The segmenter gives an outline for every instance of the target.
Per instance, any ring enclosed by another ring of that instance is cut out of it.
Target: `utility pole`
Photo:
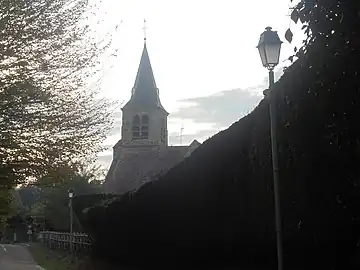
[[[184,126],[182,124],[180,131],[180,145],[182,145],[182,141],[183,135]]]

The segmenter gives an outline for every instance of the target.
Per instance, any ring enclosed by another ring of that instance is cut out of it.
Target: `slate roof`
[[[168,147],[160,147],[139,149],[138,151],[129,153],[124,155],[118,160],[114,160],[109,170],[105,184],[105,191],[108,193],[114,193],[121,194],[138,189],[147,182],[155,180],[158,176],[166,173],[170,169],[182,161],[185,157],[189,155],[189,150],[194,151],[188,146],[172,146]]]
[[[157,88],[153,72],[151,65],[147,48],[145,40],[141,58],[137,74],[132,92],[131,99],[127,102],[123,108],[124,109],[129,106],[144,107],[158,107],[166,112],[160,101],[159,92],[158,88]]]

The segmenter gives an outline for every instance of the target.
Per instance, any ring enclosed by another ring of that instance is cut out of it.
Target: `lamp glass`
[[[279,59],[280,53],[281,44],[265,44],[265,49],[264,49],[266,54],[267,64],[268,67],[274,67],[279,63]]]
[[[281,46],[282,43],[277,34],[277,32],[271,30],[271,27],[267,27],[265,32],[262,33],[260,37],[259,43],[257,47],[259,51],[260,56],[263,66],[271,70],[279,63],[280,52]]]
[[[265,45],[263,44],[262,44],[258,46],[258,48],[261,60],[264,67],[268,66],[267,65],[267,58],[265,49]]]

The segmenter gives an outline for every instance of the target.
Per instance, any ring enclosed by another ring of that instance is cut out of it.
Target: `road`
[[[0,269],[3,270],[39,270],[43,268],[37,266],[26,247],[21,245],[16,245],[0,244]]]

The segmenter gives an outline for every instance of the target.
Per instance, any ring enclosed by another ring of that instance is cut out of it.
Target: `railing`
[[[71,252],[75,254],[82,253],[88,253],[92,245],[92,241],[90,237],[86,234],[82,233],[71,233],[73,234],[68,233],[49,231],[41,231],[39,237],[41,242],[45,244],[48,248],[52,249],[56,249]]]

